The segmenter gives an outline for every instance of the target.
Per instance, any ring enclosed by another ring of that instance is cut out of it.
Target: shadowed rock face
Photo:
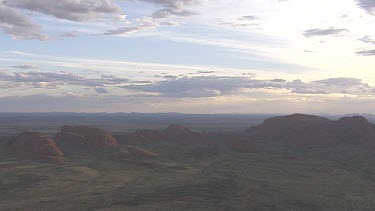
[[[56,134],[55,137],[58,143],[62,143],[66,145],[85,145],[92,149],[104,150],[118,146],[117,140],[107,131],[96,128],[84,126],[63,126],[60,133]]]
[[[38,160],[56,162],[60,163],[64,162],[63,155],[61,151],[56,145],[53,139],[47,137],[35,132],[31,132],[27,131],[22,133],[16,137],[12,143],[12,146],[17,153],[21,156],[30,158],[34,158]]]
[[[251,138],[261,138],[290,143],[305,146],[325,146],[329,145],[333,146],[341,144],[375,144],[375,126],[367,121],[364,117],[345,117],[336,121],[329,120],[321,117],[308,115],[294,114],[294,115],[272,118],[265,121],[261,125],[248,129],[247,131]]]
[[[70,132],[60,132],[56,134],[55,134],[53,138],[55,141],[56,145],[64,151],[64,152],[77,149],[81,149],[85,147],[88,144],[85,137],[82,135]]]
[[[267,136],[271,138],[281,138],[287,135],[295,130],[303,129],[308,127],[327,124],[332,121],[325,118],[316,116],[299,114],[293,114],[293,115],[278,117],[271,118],[266,120],[261,124],[257,126],[251,128],[246,131],[252,134],[256,136],[256,135]]]

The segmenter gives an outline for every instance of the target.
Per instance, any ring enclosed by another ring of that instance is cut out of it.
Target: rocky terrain
[[[333,120],[309,115],[295,114],[265,120],[262,124],[248,129],[242,132],[204,132],[196,131],[180,125],[173,124],[161,130],[140,129],[133,132],[113,133],[98,128],[85,126],[63,126],[60,132],[48,136],[35,132],[27,131],[15,136],[0,139],[0,210],[205,210],[371,210],[375,205],[375,153],[375,127],[364,118],[359,116],[349,117]]]
[[[269,139],[277,141],[295,144],[301,146],[335,146],[343,144],[363,144],[361,145],[375,144],[375,125],[369,122],[362,116],[345,117],[335,121],[320,117],[308,115],[294,114],[294,115],[272,118],[265,121],[258,126],[252,127],[247,130],[249,136],[255,139]]]

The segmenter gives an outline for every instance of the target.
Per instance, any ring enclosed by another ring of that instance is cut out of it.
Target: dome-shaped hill
[[[53,139],[47,137],[35,132],[27,131],[17,136],[12,143],[12,147],[20,156],[44,161],[49,161],[61,163],[64,162],[63,155],[62,151],[57,147]]]
[[[323,125],[331,123],[332,121],[328,119],[321,117],[310,115],[296,114],[285,116],[271,118],[266,120],[261,124],[257,126],[248,129],[247,132],[252,133],[250,134],[264,136],[275,138],[281,138],[288,135],[292,131],[298,129],[309,127],[316,125]]]
[[[191,141],[196,141],[197,137],[196,138],[197,134],[193,132],[189,129],[186,127],[180,125],[174,124],[173,124],[169,126],[164,130],[163,129],[163,134],[166,138],[169,142],[170,141],[182,144],[187,144],[193,142]]]
[[[177,134],[182,135],[187,135],[192,134],[192,131],[188,128],[184,126],[176,124],[172,124],[168,126],[168,127],[162,132],[167,135],[169,134],[173,134],[173,135]]]
[[[63,142],[66,144],[70,144],[83,143],[88,147],[86,148],[101,150],[105,150],[111,148],[116,147],[118,143],[116,139],[108,132],[104,130],[92,127],[84,126],[69,126],[65,125],[67,126],[63,126],[61,130],[62,134],[57,134],[59,139],[59,143]],[[85,140],[83,141],[82,136]]]
[[[87,145],[86,138],[82,135],[76,133],[68,132],[58,132],[60,133],[56,133],[53,138],[55,141],[56,145],[60,148],[65,152],[67,151],[79,149],[83,148]]]
[[[322,146],[344,144],[375,144],[375,126],[367,121],[364,117],[357,116],[353,117],[345,117],[336,121],[332,121],[321,117],[307,115],[296,114],[288,116],[272,118],[265,121],[260,125],[249,129],[248,132],[249,136],[255,138],[261,138],[301,145],[304,146]]]
[[[359,116],[356,116],[352,117],[345,117],[338,120],[335,125],[336,127],[336,132],[340,138],[342,140],[348,143],[356,144],[357,143],[375,143],[375,125],[369,122],[366,118]]]

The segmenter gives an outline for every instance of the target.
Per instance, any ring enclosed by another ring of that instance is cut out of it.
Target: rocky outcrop
[[[324,118],[316,116],[310,115],[297,114],[293,114],[293,115],[278,117],[271,118],[266,120],[261,124],[257,126],[248,129],[247,132],[255,136],[259,135],[264,136],[275,139],[282,138],[286,136],[292,132],[296,130],[300,130],[309,127],[323,125],[327,124],[331,122],[331,120]]]
[[[60,148],[65,152],[80,149],[82,149],[86,147],[88,143],[87,144],[86,138],[82,135],[70,132],[60,132],[56,134],[55,134],[53,138],[55,141],[56,145]]]
[[[85,145],[88,149],[103,150],[109,149],[117,146],[118,142],[110,133],[104,130],[92,127],[82,126],[66,126],[68,125],[62,127],[61,132],[55,135],[55,138],[59,144],[67,146],[67,145],[76,146],[80,146]]]
[[[363,117],[356,116],[352,117],[345,117],[336,121],[334,121],[320,117],[308,115],[294,114],[294,115],[272,118],[265,121],[261,125],[251,128],[247,131],[250,137],[255,138],[260,138],[289,143],[302,146],[335,146],[341,144],[375,144],[375,125],[369,122]]]
[[[22,133],[15,138],[11,146],[19,156],[33,159],[37,160],[54,162],[59,163],[63,163],[64,161],[63,154],[61,150],[57,147],[53,139],[46,136],[42,136],[41,134],[34,132],[27,131]]]

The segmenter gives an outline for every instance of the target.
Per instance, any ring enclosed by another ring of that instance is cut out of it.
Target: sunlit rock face
[[[34,132],[26,131],[17,136],[12,143],[12,147],[16,152],[19,156],[33,159],[37,160],[55,162],[60,163],[64,162],[63,154],[61,150],[57,147],[53,139],[42,135],[38,133]]]

